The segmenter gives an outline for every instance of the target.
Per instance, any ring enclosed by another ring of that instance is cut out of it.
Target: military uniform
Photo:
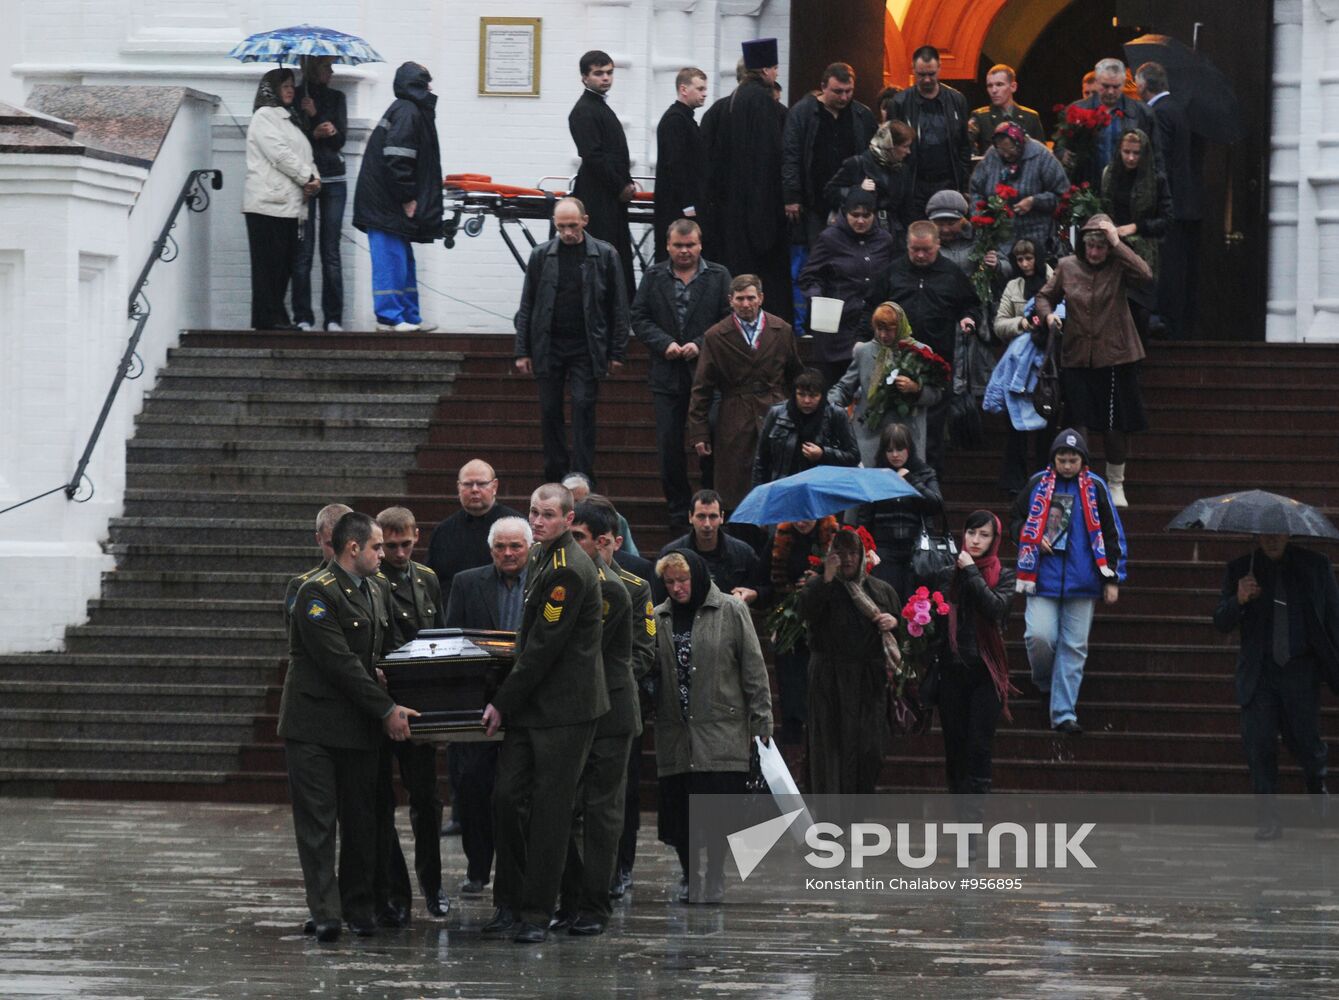
[[[283,611],[285,631],[289,628],[293,610],[296,604],[298,591],[304,582],[327,569],[328,563],[324,560],[312,569],[290,579],[286,585],[283,603]]]
[[[992,138],[998,125],[1007,120],[1016,122],[1030,138],[1043,142],[1048,140],[1037,111],[1016,103],[1008,110],[1000,109],[990,104],[978,108],[973,111],[969,120],[969,133],[972,137],[974,153],[982,155],[992,147]]]
[[[395,704],[375,680],[375,663],[390,647],[389,615],[382,590],[370,581],[361,581],[333,562],[327,569],[309,577],[298,589],[289,634],[290,659],[279,712],[278,734],[285,742],[296,838],[309,908],[316,922],[344,919],[369,924],[372,919],[376,829],[372,804],[376,786],[377,751],[383,736],[382,723]],[[335,868],[335,846],[337,821],[341,846],[338,883]]]
[[[384,740],[377,787],[379,864],[378,897],[406,914],[413,899],[408,870],[394,823],[395,798],[390,756],[399,761],[401,781],[409,796],[411,824],[414,835],[415,871],[425,900],[435,900],[442,887],[440,835],[443,806],[437,791],[436,751],[435,744]],[[445,627],[445,616],[438,577],[431,567],[412,561],[403,572],[384,561],[376,579],[386,593],[393,637],[392,649],[412,641],[420,629]]]
[[[655,669],[656,646],[656,619],[652,592],[649,582],[614,563],[611,568],[627,588],[633,609],[632,641],[633,672],[640,693],[647,679],[659,677]],[[641,739],[643,719],[639,703],[638,725],[629,749],[624,800],[624,824],[618,852],[618,880],[625,888],[630,882],[636,854],[636,841],[640,827]],[[655,704],[652,697],[647,703]]]
[[[602,600],[602,655],[610,710],[597,720],[594,739],[583,771],[575,808],[566,866],[562,882],[562,910],[569,914],[592,918],[604,925],[611,913],[609,888],[616,869],[619,844],[623,829],[626,770],[631,743],[641,728],[636,679],[633,670],[633,608],[627,588],[614,568],[597,566]]]
[[[498,760],[494,800],[496,858],[494,905],[535,926],[546,927],[556,902],[565,862],[577,788],[595,732],[596,721],[610,709],[602,657],[602,596],[595,564],[573,540],[569,530],[557,539],[534,547],[529,558],[525,603],[513,667],[492,701],[506,729]]]

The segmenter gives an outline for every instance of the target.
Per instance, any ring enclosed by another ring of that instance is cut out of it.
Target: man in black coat
[[[674,551],[693,551],[706,562],[712,579],[723,594],[731,594],[751,606],[763,606],[771,588],[763,574],[761,563],[753,546],[722,531],[722,500],[719,493],[709,489],[699,491],[693,496],[690,511],[691,531],[666,544],[659,555],[663,557]]]
[[[1339,589],[1328,557],[1291,544],[1286,534],[1257,535],[1258,549],[1229,563],[1213,623],[1224,634],[1240,628],[1241,643],[1236,672],[1236,697],[1242,709],[1242,733],[1254,794],[1272,797],[1278,790],[1278,743],[1280,734],[1304,773],[1307,792],[1324,796],[1328,749],[1320,734],[1319,691],[1322,678],[1339,693]],[[1265,799],[1257,839],[1276,839],[1282,832],[1274,807]]]
[[[667,244],[668,260],[655,263],[644,275],[631,309],[633,335],[646,346],[650,358],[649,379],[656,421],[656,441],[671,530],[687,530],[690,494],[685,443],[685,425],[694,374],[704,332],[729,314],[729,272],[721,265],[702,259],[701,230],[692,219],[680,219],[670,226]]]
[[[965,193],[972,171],[972,147],[968,129],[969,113],[965,97],[959,91],[939,82],[940,54],[933,46],[925,45],[912,54],[915,86],[902,91],[893,98],[893,117],[910,125],[916,131],[916,142],[909,168],[914,175],[914,219],[924,218],[926,202],[938,191],[950,189]]]
[[[590,234],[614,247],[622,263],[627,297],[631,297],[635,289],[632,246],[628,226],[628,203],[637,189],[631,176],[630,157],[625,134],[617,115],[607,104],[607,95],[613,84],[614,68],[612,57],[600,50],[591,50],[582,55],[579,66],[584,90],[569,114],[569,129],[581,161],[572,192],[585,206],[589,219]]]
[[[768,38],[743,42],[745,73],[734,93],[715,102],[704,116],[701,128],[710,171],[707,186],[708,215],[703,225],[707,252],[733,275],[756,273],[767,290],[770,312],[788,322],[793,318],[789,237],[781,181],[785,111],[776,100],[774,86],[779,68],[776,39]]]
[[[971,333],[980,321],[980,304],[969,280],[957,266],[939,253],[939,235],[935,224],[922,220],[912,224],[908,232],[908,253],[895,260],[887,273],[875,283],[868,297],[861,328],[873,331],[869,321],[874,309],[884,302],[893,301],[903,308],[914,336],[954,365],[957,335]],[[945,393],[943,399],[927,411],[926,462],[943,475],[944,430],[951,401],[951,394]]]
[[[1125,132],[1140,129],[1150,138],[1158,171],[1164,170],[1161,147],[1158,141],[1153,113],[1143,102],[1124,96],[1126,73],[1125,63],[1113,58],[1099,60],[1094,68],[1097,91],[1093,95],[1071,105],[1089,110],[1104,106],[1111,116],[1111,124],[1108,129],[1095,135],[1094,151],[1079,167],[1079,173],[1071,173],[1071,180],[1075,185],[1087,181],[1096,189],[1100,190],[1103,170],[1119,150],[1120,138]],[[1075,159],[1072,151],[1065,150],[1060,159],[1067,171],[1075,170]]]
[[[379,329],[406,332],[434,330],[436,324],[424,324],[420,311],[412,243],[430,243],[441,236],[443,227],[442,169],[435,119],[436,95],[430,91],[431,74],[421,64],[406,62],[397,69],[394,81],[395,99],[374,128],[365,148],[355,193],[353,225],[367,234],[372,264],[373,301]]]
[[[1203,172],[1204,142],[1193,133],[1184,101],[1168,91],[1167,71],[1157,62],[1145,62],[1134,74],[1141,98],[1152,111],[1156,126],[1155,145],[1161,151],[1172,201],[1172,215],[1159,252],[1158,287],[1158,313],[1169,336],[1181,339],[1193,337],[1198,315],[1199,246],[1204,209]]]
[[[594,483],[595,409],[599,380],[623,368],[629,327],[628,301],[618,254],[610,244],[586,234],[588,219],[581,201],[571,197],[558,200],[554,213],[555,238],[534,248],[528,261],[520,306],[516,315],[515,366],[522,374],[535,376],[539,386],[545,479],[556,483],[571,471],[582,472]],[[572,398],[573,446],[568,450],[564,417],[564,390],[570,377]]]
[[[695,67],[684,67],[676,76],[676,100],[664,113],[657,127],[657,157],[655,173],[653,241],[655,261],[660,262],[668,258],[667,240],[670,224],[682,218],[696,219],[703,199],[703,184],[707,169],[704,142],[693,112],[705,103],[707,92],[706,72]]]
[[[848,63],[836,62],[825,68],[818,93],[807,94],[792,106],[787,114],[783,145],[782,184],[787,218],[792,224],[801,224],[804,246],[810,246],[826,226],[829,208],[824,197],[824,188],[847,160],[865,150],[876,128],[874,116],[866,106],[853,99],[856,73]]]

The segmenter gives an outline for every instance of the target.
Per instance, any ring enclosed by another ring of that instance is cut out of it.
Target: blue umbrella
[[[915,496],[919,493],[893,470],[830,466],[817,467],[753,488],[731,515],[729,521],[765,525],[800,520],[817,519],[843,510],[855,504],[905,496]]]
[[[231,50],[229,56],[245,62],[262,62],[295,63],[302,56],[329,57],[336,63],[352,65],[385,61],[364,39],[328,28],[303,24],[252,35]]]

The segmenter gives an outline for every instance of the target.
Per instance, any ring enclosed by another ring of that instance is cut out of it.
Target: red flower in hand
[[[996,186],[995,190],[995,194],[1002,199],[1009,200],[1017,199],[1019,195],[1018,189],[1002,183]]]

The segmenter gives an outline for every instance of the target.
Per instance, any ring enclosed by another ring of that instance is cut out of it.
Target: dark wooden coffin
[[[410,722],[412,738],[420,742],[481,741],[490,739],[484,735],[481,715],[512,666],[515,647],[514,632],[451,628],[420,631],[414,640],[382,659],[378,665],[385,675],[389,694],[396,702],[422,713]],[[491,739],[501,740],[500,732]]]

